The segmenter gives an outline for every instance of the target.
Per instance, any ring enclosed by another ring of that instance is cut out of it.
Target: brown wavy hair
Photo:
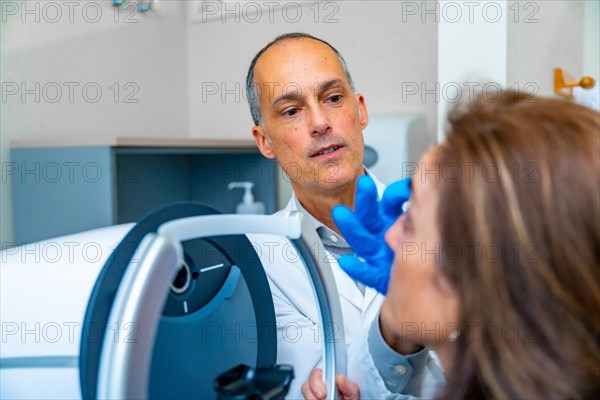
[[[537,98],[509,91],[493,101],[481,97],[473,103],[458,108],[450,115],[447,141],[436,149],[436,159],[441,176],[438,215],[442,249],[451,250],[444,253],[440,266],[461,297],[460,315],[461,330],[453,366],[447,373],[448,384],[441,398],[570,399],[600,398],[600,113],[565,100]]]

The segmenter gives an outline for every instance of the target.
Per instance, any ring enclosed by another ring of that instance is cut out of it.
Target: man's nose
[[[329,117],[326,112],[322,107],[317,105],[311,109],[311,131],[313,135],[320,135],[331,132],[332,128],[329,119]]]

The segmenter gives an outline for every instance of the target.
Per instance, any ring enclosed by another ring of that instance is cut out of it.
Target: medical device
[[[101,268],[78,254],[53,262],[46,257],[32,262],[23,256],[24,247],[4,251],[1,282],[2,354],[0,360],[1,398],[60,398],[81,396],[85,399],[176,398],[253,398],[282,399],[294,373],[289,366],[276,366],[277,339],[275,314],[269,286],[259,258],[244,233],[263,233],[287,236],[305,266],[312,283],[322,321],[320,334],[325,337],[324,327],[343,324],[337,290],[331,270],[315,255],[324,253],[314,227],[298,213],[283,216],[223,215],[206,206],[187,202],[167,206],[148,215],[135,225],[79,234],[40,243],[39,250],[53,244],[77,249],[72,243],[96,243],[99,249],[111,248],[110,255]],[[334,339],[323,342],[324,377],[330,399],[336,398],[335,376],[346,371],[344,332],[340,328]],[[69,327],[69,338],[51,336],[54,327]],[[41,335],[29,340],[36,326],[41,327]],[[111,238],[119,243],[116,247],[110,244]]]

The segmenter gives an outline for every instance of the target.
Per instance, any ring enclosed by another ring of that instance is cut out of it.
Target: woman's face
[[[406,213],[402,215],[388,231],[385,236],[386,243],[395,251],[395,258],[392,268],[389,287],[384,306],[389,310],[396,332],[404,335],[405,339],[416,343],[428,345],[435,348],[452,341],[458,331],[458,311],[459,299],[455,290],[440,270],[440,258],[442,253],[437,214],[439,194],[438,187],[441,176],[436,171],[435,151],[426,153],[419,165],[419,171],[412,177],[412,188],[409,207]]]

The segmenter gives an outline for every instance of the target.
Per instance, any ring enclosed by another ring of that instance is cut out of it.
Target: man
[[[314,226],[325,247],[331,254],[330,263],[338,288],[343,316],[348,362],[348,377],[357,382],[368,396],[381,398],[393,392],[420,395],[423,375],[433,362],[426,350],[400,343],[392,347],[404,354],[395,353],[386,343],[394,343],[394,338],[382,337],[377,318],[383,297],[374,290],[356,283],[341,269],[336,261],[340,255],[353,253],[333,221],[331,213],[333,207],[341,203],[353,209],[357,178],[366,173],[362,164],[364,148],[362,130],[367,126],[368,116],[364,96],[356,92],[343,57],[329,43],[305,34],[287,34],[277,38],[260,51],[251,63],[246,82],[254,125],[252,132],[261,153],[267,158],[275,158],[291,180],[294,194],[284,211],[297,210],[305,213]],[[249,235],[250,240],[261,247],[261,258],[269,279],[277,315],[278,329],[278,363],[293,364],[296,373],[288,398],[299,398],[302,384],[314,368],[320,367],[323,339],[319,337],[319,316],[308,277],[302,265],[294,260],[281,238],[267,235]],[[319,386],[307,384],[302,390],[305,396],[324,396]],[[377,182],[377,191],[381,194],[383,186]]]

